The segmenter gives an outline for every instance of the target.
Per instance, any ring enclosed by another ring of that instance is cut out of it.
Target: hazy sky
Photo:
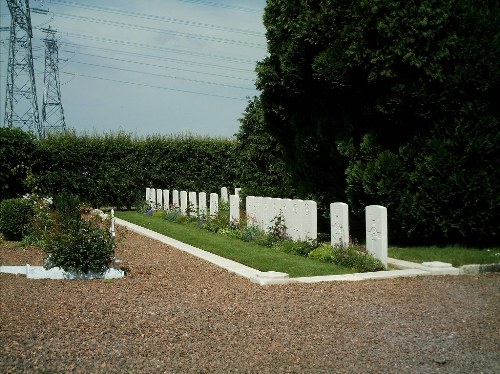
[[[140,135],[185,133],[216,136],[232,136],[237,132],[240,118],[248,102],[247,98],[259,94],[255,89],[255,63],[266,56],[266,41],[262,18],[266,0],[29,0],[32,9],[33,49],[38,101],[41,116],[44,70],[44,33],[40,28],[56,29],[59,48],[61,93],[67,126],[80,131],[105,132],[122,130]],[[0,50],[0,126],[4,124],[4,114],[9,31],[2,31]],[[2,28],[10,26],[10,15],[6,0],[0,0],[0,20]],[[39,14],[36,9],[50,10],[48,14]]]

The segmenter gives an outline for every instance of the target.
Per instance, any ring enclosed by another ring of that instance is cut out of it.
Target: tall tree
[[[371,0],[352,1],[336,0],[268,0],[264,18],[267,34],[269,55],[256,66],[266,128],[281,144],[300,193],[320,194],[326,202],[347,197],[355,212],[360,214],[366,204],[388,205],[392,237],[397,240],[435,240],[475,242],[478,236],[496,238],[494,219],[498,212],[498,196],[491,187],[498,184],[499,105],[495,98],[500,94],[500,4],[493,0],[423,0],[419,1]],[[449,196],[463,205],[454,207],[433,197]],[[460,192],[460,186],[466,186],[475,193]],[[425,211],[433,215],[432,219],[426,216]]]

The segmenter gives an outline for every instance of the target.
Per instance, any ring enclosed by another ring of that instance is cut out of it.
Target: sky
[[[41,116],[44,81],[45,47],[43,41],[47,34],[41,30],[49,27],[57,31],[56,36],[59,49],[59,79],[66,126],[79,132],[104,133],[123,131],[140,136],[188,133],[196,135],[219,137],[231,137],[238,131],[239,121],[251,97],[260,94],[255,88],[255,64],[267,55],[265,32],[262,22],[265,0],[30,0],[33,35],[32,39],[35,75],[39,110]],[[4,117],[9,37],[9,30],[2,30],[0,36],[0,122],[3,127]],[[6,0],[0,0],[0,28],[10,27],[10,14]],[[37,10],[49,10],[46,15]]]

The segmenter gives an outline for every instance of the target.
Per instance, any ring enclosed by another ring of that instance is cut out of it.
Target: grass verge
[[[403,248],[397,247],[390,247],[388,250],[389,257],[419,263],[433,261],[439,261],[449,263],[451,263],[454,267],[471,264],[487,264],[500,263],[500,248],[478,249],[474,249],[454,246],[438,247],[432,246],[434,247],[407,247]]]
[[[132,211],[119,211],[114,213],[117,217],[193,246],[262,271],[275,271],[288,273],[290,277],[303,277],[325,275],[348,274],[354,272],[350,269],[329,263],[324,263],[311,259],[282,252],[250,242],[245,242],[238,239],[224,236],[200,229],[194,223],[182,224],[170,222],[158,217],[149,216]]]

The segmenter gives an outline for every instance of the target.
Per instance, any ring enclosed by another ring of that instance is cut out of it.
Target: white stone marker
[[[237,195],[230,195],[230,223],[240,224],[239,223],[240,218],[239,211],[239,196]]]
[[[262,230],[265,230],[264,223],[264,197],[255,197],[254,201],[255,209],[255,219],[256,217],[255,225]]]
[[[317,206],[316,202],[311,200],[306,200],[308,201],[304,201],[303,225],[304,229],[303,228],[304,239],[309,239],[313,240],[317,239]]]
[[[256,209],[256,200],[254,196],[247,196],[246,198],[246,202],[245,206],[247,221],[247,226],[256,226],[257,224]]]
[[[331,242],[332,246],[339,244],[347,245],[349,240],[349,232],[348,209],[348,205],[344,203],[340,202],[330,203],[330,212],[331,234]]]
[[[198,209],[197,198],[197,193],[195,192],[189,192],[189,204],[191,209],[193,209],[193,211],[189,213],[196,216],[197,214]]]
[[[234,194],[238,196],[240,195],[241,188],[235,188],[235,193]]]
[[[169,208],[170,201],[169,190],[165,189],[163,191],[163,206],[165,211],[167,211]]]
[[[151,188],[150,191],[150,199],[149,197],[150,204],[152,209],[155,209],[156,205],[156,190],[153,188]]]
[[[188,196],[187,191],[180,191],[180,206],[181,214],[185,215],[187,210]]]
[[[221,202],[227,202],[229,201],[228,194],[228,189],[226,187],[222,187],[221,190]]]
[[[291,212],[290,214],[291,220],[290,224],[293,229],[291,233],[292,240],[299,240],[304,239],[302,228],[302,223],[301,216],[304,209],[304,204],[303,200],[298,199],[294,199],[292,202]]]
[[[146,197],[145,201],[149,203],[150,201],[150,188],[146,188]]]
[[[287,227],[287,234],[293,241],[294,239],[294,235],[295,229],[293,215],[293,200],[291,199],[283,199],[282,201],[284,206],[283,208],[286,227]]]
[[[263,228],[262,228],[264,231],[269,232],[269,230],[273,223],[272,224],[273,217],[274,219],[273,212],[273,198],[268,197],[264,197],[263,200]]]
[[[162,189],[156,189],[156,204],[155,209],[158,209],[156,210],[162,209],[162,196],[163,192]]]
[[[205,217],[207,213],[207,197],[205,192],[201,192],[198,194],[199,214],[201,217]]]
[[[211,193],[210,196],[210,216],[213,217],[217,216],[218,212],[218,195],[215,193]]]
[[[385,207],[376,205],[366,206],[365,214],[366,212],[366,246],[367,252],[371,254],[382,262],[387,267],[388,248],[387,211]]]
[[[179,198],[179,191],[177,190],[173,190],[172,193],[172,208],[174,209],[178,209],[180,207]]]

